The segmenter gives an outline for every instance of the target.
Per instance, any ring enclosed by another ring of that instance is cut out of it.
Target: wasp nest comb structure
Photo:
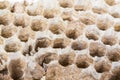
[[[0,0],[0,80],[120,80],[120,0]]]

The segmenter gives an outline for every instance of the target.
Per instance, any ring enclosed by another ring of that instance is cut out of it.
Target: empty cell
[[[35,51],[38,51],[38,48],[45,48],[49,46],[50,46],[51,42],[51,40],[50,39],[46,37],[41,37],[43,38],[39,38],[36,40],[35,47]]]
[[[46,74],[46,80],[61,80],[64,79],[60,77],[62,77],[62,72],[63,70],[59,64],[55,64],[48,66],[48,68]]]
[[[96,23],[97,27],[101,30],[106,30],[112,26],[113,26],[114,23],[112,19],[109,15],[101,15],[99,16],[98,16],[96,20],[97,20]]]
[[[120,48],[119,47],[115,47],[113,48],[109,48],[107,52],[107,56],[110,61],[119,61],[120,59]]]
[[[115,18],[120,18],[120,13],[116,12],[112,12],[114,13],[109,13]]]
[[[43,14],[45,18],[50,19],[48,18],[53,18],[58,14],[58,10],[54,9],[45,9],[44,13]]]
[[[111,34],[113,33],[109,34],[104,34],[102,37],[101,41],[106,45],[110,45],[111,46],[116,44],[117,42],[117,37],[113,34],[115,33]]]
[[[104,7],[104,8],[93,7],[92,10],[94,13],[103,14],[103,13],[107,13],[108,9],[107,11],[107,8]]]
[[[82,35],[84,27],[85,27],[84,24],[77,20],[75,21],[70,21],[67,26],[68,28],[67,27],[65,33],[68,38],[72,39],[76,39],[80,36]]]
[[[115,5],[115,0],[104,0],[107,4],[111,6]]]
[[[70,41],[68,39],[60,38],[56,38],[53,42],[53,48],[64,48],[68,45]]]
[[[58,1],[57,0],[53,0],[52,3],[50,0],[46,0],[42,2],[46,3],[44,5],[44,9],[43,16],[48,19],[50,18],[54,18],[55,17],[62,12],[59,11],[61,11],[59,5]]]
[[[66,32],[66,36],[69,38],[75,39],[78,38],[79,34],[77,30],[75,29],[71,30],[73,29],[69,30]]]
[[[17,52],[19,49],[20,51],[21,45],[19,42],[12,41],[14,42],[9,42],[5,44],[5,50],[8,52]]]
[[[73,17],[72,17],[75,13],[75,11],[73,9],[69,8],[65,8],[61,14],[61,18],[64,20],[71,21],[73,20]]]
[[[80,14],[80,18],[79,18],[81,22],[87,25],[90,25],[95,24],[96,19],[96,15],[94,13],[88,12],[81,12]]]
[[[68,8],[73,7],[74,3],[74,0],[58,0],[61,7],[66,8]]]
[[[111,63],[107,60],[101,60],[103,59],[96,61],[94,65],[95,70],[99,73],[108,72],[110,71],[111,67]]]
[[[38,16],[40,17],[36,17],[32,18],[31,27],[32,30],[35,31],[41,31],[45,30],[47,26],[47,22],[45,18]]]
[[[29,33],[28,29],[27,29],[24,28],[20,30],[18,36],[19,39],[23,42],[27,42],[29,38]]]
[[[59,61],[58,59],[59,64],[60,64],[65,67],[73,64],[74,63],[75,53],[71,52],[69,53],[67,53],[59,55]]]
[[[0,10],[0,26],[1,24],[4,25],[8,25],[12,20],[10,19],[14,19],[11,17],[13,16],[10,12],[9,10]]]
[[[43,76],[44,75],[45,75],[44,67],[43,69],[40,65],[36,64],[35,68],[32,70],[30,72],[32,76],[33,80],[40,80]]]
[[[112,17],[116,18],[120,18],[120,11],[119,13],[120,7],[119,9],[120,5],[114,5],[109,8],[109,13]]]
[[[76,61],[75,62],[77,67],[80,68],[85,68],[89,67],[89,65],[93,63],[93,59],[87,55],[85,54],[80,54],[82,55],[78,55],[76,58]]]
[[[30,21],[29,23],[30,19],[29,16],[25,14],[20,14],[18,13],[14,15],[14,23],[13,21],[14,25],[18,26],[22,26],[23,28],[29,25]]]
[[[70,31],[66,32],[66,36],[70,38],[75,39],[79,36],[75,35],[77,34],[77,30],[68,30]]]
[[[43,64],[49,64],[51,61],[58,60],[58,54],[57,53],[47,52],[41,55],[36,57],[36,61],[37,61],[39,65],[43,66]]]
[[[105,55],[107,51],[106,48],[107,47],[103,44],[99,42],[91,42],[89,47],[90,55],[94,57],[96,56],[101,57]]]
[[[98,30],[94,29],[91,29],[89,28],[87,29],[85,34],[88,39],[97,40],[98,40],[100,36],[99,37],[100,34]]]
[[[44,10],[43,5],[40,1],[38,1],[35,3],[27,6],[26,9],[28,15],[31,16],[43,15]]]
[[[8,70],[10,75],[14,80],[18,80],[21,79],[24,73],[23,70],[25,66],[25,61],[18,58],[19,59],[12,59],[8,65]]]
[[[63,22],[63,21],[60,20],[56,21],[52,20],[54,21],[51,21],[50,25],[49,23],[49,30],[54,34],[60,34],[65,30],[65,26]]]
[[[12,26],[14,25],[9,25],[7,26],[3,26],[1,29],[1,36],[5,38],[8,38],[14,35],[17,30],[16,27]]]
[[[74,5],[74,9],[77,11],[85,11],[91,8],[91,4],[90,0],[85,0],[87,1],[83,0],[76,0]]]
[[[102,0],[98,0],[100,1],[95,1],[93,2],[92,11],[95,13],[99,14],[103,14],[108,12],[108,8],[109,8],[107,4],[106,6],[106,3]]]
[[[87,48],[88,47],[88,43],[86,41],[80,40],[82,41],[76,41],[72,42],[71,48],[74,50],[82,50]]]

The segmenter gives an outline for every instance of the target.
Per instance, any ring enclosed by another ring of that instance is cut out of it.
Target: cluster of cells
[[[58,0],[39,0],[36,2],[30,3],[25,0],[22,2],[16,2],[13,4],[8,1],[1,1],[0,4],[0,80],[58,80],[120,80],[120,40],[119,36],[120,32],[120,2],[116,0]],[[10,58],[10,56],[15,56],[15,58]]]

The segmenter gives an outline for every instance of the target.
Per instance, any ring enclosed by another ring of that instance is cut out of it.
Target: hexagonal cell
[[[107,15],[103,15],[105,14],[98,16],[97,19],[96,23],[97,27],[101,30],[106,30],[112,26],[113,26],[114,23],[112,19],[111,20],[111,16]]]
[[[112,17],[113,16],[115,18],[120,18],[120,13],[116,12],[112,12],[114,13],[110,13]]]
[[[79,32],[75,29],[73,30],[69,30],[66,32],[66,36],[69,38],[75,39],[80,35],[76,34]]]
[[[54,20],[50,22],[52,23],[49,24],[49,30],[54,34],[61,34],[65,29],[65,27],[63,21],[59,20],[57,21]]]
[[[23,74],[24,74],[23,69],[25,66],[25,61],[22,60],[18,58],[19,59],[12,59],[8,65],[8,70],[10,75],[13,79],[18,80],[22,78]]]
[[[116,18],[120,18],[120,11],[119,13],[120,7],[119,9],[120,5],[116,5],[118,4],[111,6],[109,9],[109,13],[112,17]],[[110,0],[112,1],[114,0]]]
[[[99,59],[101,60],[96,61],[94,65],[95,70],[99,73],[108,72],[109,72],[111,68],[111,63],[107,60],[103,59]]]
[[[28,15],[31,16],[43,15],[44,10],[43,5],[41,2],[42,1],[38,1],[35,3],[27,6],[26,9]]]
[[[90,55],[94,57],[96,56],[101,57],[105,55],[107,51],[106,48],[107,47],[103,44],[99,42],[91,42],[89,47]]]
[[[80,18],[79,18],[81,22],[87,25],[90,25],[95,24],[96,19],[96,15],[90,12],[81,12],[80,14]]]
[[[1,35],[2,37],[7,38],[12,37],[15,33],[16,31],[17,33],[17,29],[12,25],[7,25],[9,26],[3,26],[1,29]]]
[[[20,50],[21,46],[22,45],[18,42],[13,41],[13,42],[6,43],[5,48],[6,51],[9,52],[18,52],[16,51]]]
[[[108,5],[103,1],[102,1],[98,0],[100,1],[94,1],[94,5],[92,6],[92,10],[94,13],[101,14],[107,13],[109,9]],[[99,3],[99,4],[98,5],[98,3]]]
[[[0,10],[0,24],[4,25],[8,25],[13,19],[12,17],[14,16],[9,12],[11,11],[5,10]],[[12,19],[12,20],[11,21],[11,19]]]
[[[14,25],[18,26],[22,26],[23,28],[29,25],[30,21],[30,19],[28,15],[24,14],[22,14],[18,13],[14,15],[14,23],[13,21]]]
[[[107,8],[103,7],[105,8],[101,8],[93,7],[92,10],[94,13],[103,14],[103,13],[107,13],[108,9],[107,11]]]
[[[80,68],[85,68],[89,67],[89,65],[93,63],[93,59],[87,55],[85,54],[80,54],[82,55],[78,55],[75,62],[77,67]]]
[[[56,14],[57,15],[58,14],[58,10],[50,9],[51,10],[47,9],[46,9],[43,14],[45,18],[49,19],[50,18],[54,18]]]
[[[65,33],[68,38],[75,39],[79,37],[81,34],[82,36],[82,34],[84,27],[84,26],[81,22],[77,21],[72,21],[68,23],[67,27],[68,27],[70,28],[66,28],[66,32]]]
[[[57,15],[61,13],[60,10],[61,12],[58,1],[56,0],[52,1],[52,2],[48,0],[47,1],[43,1],[45,4],[44,9],[43,16],[48,19],[56,17]]]
[[[58,0],[61,7],[66,8],[68,7],[69,8],[73,6],[74,4],[74,0]]]
[[[63,11],[61,15],[61,17],[64,21],[68,20],[66,21],[72,21],[73,19],[72,15],[73,17],[75,15],[75,11],[73,9],[69,8],[65,8],[64,10],[63,8]]]
[[[111,61],[119,61],[120,59],[120,47],[115,47],[113,48],[109,48],[107,54],[108,59]]]
[[[38,17],[33,17],[31,23],[31,29],[34,31],[41,31],[45,30],[47,26],[47,22],[46,19],[40,16],[39,17],[37,16]]]
[[[74,63],[75,53],[71,52],[69,53],[67,53],[59,55],[59,61],[58,59],[59,64],[60,64],[65,67],[73,64]]]
[[[95,29],[91,29],[89,28],[87,29],[85,34],[88,39],[97,40],[99,39],[99,35],[101,34],[98,33],[100,32]]]
[[[60,80],[64,78],[61,78],[62,74],[62,69],[59,64],[53,64],[49,66],[48,67],[46,74],[46,80]]]
[[[80,40],[82,41],[76,41],[72,42],[71,48],[74,50],[82,50],[87,48],[88,47],[88,43],[86,41]]]
[[[40,80],[43,76],[44,74],[45,76],[45,72],[43,68],[38,64],[36,64],[35,68],[32,70],[30,72],[32,76],[33,80]]]
[[[111,6],[115,5],[115,0],[104,0],[107,4]]]
[[[41,54],[41,55],[36,57],[36,60],[39,65],[43,66],[44,62],[46,64],[48,64],[52,61],[54,60],[58,60],[58,54],[57,53],[47,52],[43,54]]]
[[[29,38],[29,33],[28,29],[27,29],[24,28],[20,30],[18,36],[19,39],[23,42],[27,42]]]
[[[102,37],[101,41],[106,45],[110,45],[111,46],[116,44],[117,42],[117,38],[114,33],[112,34],[113,33],[109,34],[104,34]]]
[[[53,42],[53,48],[64,48],[70,43],[69,39],[61,38],[56,38]]]
[[[38,48],[45,48],[49,46],[50,46],[51,42],[51,40],[49,38],[45,37],[40,37],[42,38],[38,38],[36,41],[35,46],[35,51],[38,51]]]
[[[83,0],[75,0],[74,9],[77,11],[85,11],[90,9],[92,5],[91,4],[90,0],[85,0],[87,1]]]

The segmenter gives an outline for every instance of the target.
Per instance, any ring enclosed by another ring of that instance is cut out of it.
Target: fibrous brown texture
[[[0,0],[0,80],[120,80],[120,23],[120,0]]]

